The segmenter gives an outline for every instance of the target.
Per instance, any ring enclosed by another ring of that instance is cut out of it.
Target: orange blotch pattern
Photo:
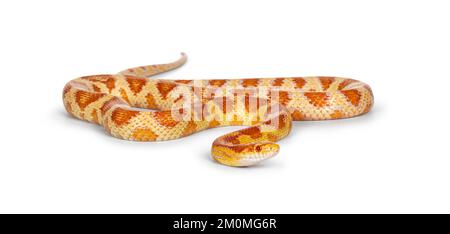
[[[334,112],[329,115],[334,119],[339,119],[343,117],[344,116],[342,112],[337,110],[334,111]]]
[[[251,127],[240,131],[241,134],[246,135],[252,138],[253,139],[254,139],[258,138],[262,136],[262,134],[259,128],[257,127]]]
[[[172,113],[169,111],[161,111],[157,112],[153,112],[155,119],[158,123],[159,124],[166,127],[173,127],[177,125],[178,123],[179,122],[174,119],[173,120]]]
[[[226,83],[226,80],[209,80],[209,85],[216,87],[220,87]]]
[[[86,79],[90,81],[103,83],[108,89],[110,93],[115,87],[115,80],[113,76],[109,75],[100,75],[98,76],[93,76],[83,77],[83,79]]]
[[[282,86],[285,79],[283,78],[277,78],[273,80],[272,85],[274,86],[278,86],[276,87]]]
[[[301,120],[305,119],[302,113],[300,113],[302,112],[298,110],[294,110],[291,114],[292,118],[295,120]]]
[[[123,124],[128,124],[131,119],[139,114],[139,111],[130,110],[122,108],[119,107],[112,112],[111,120],[118,126],[125,125]]]
[[[243,79],[242,82],[242,86],[245,87],[256,87],[258,84],[259,80],[257,79]]]
[[[331,77],[320,77],[319,80],[322,86],[323,91],[326,91],[335,80],[335,78]]]
[[[100,98],[104,96],[106,94],[98,93],[94,93],[81,90],[80,90],[75,93],[76,104],[77,103],[81,110],[83,110],[90,104],[96,101]]]
[[[216,127],[220,125],[220,122],[214,119],[210,122],[209,123],[208,127],[211,128],[212,128]]]
[[[152,130],[148,129],[137,129],[133,132],[132,137],[133,139],[137,141],[154,141],[157,139],[158,135],[153,132]]]
[[[127,82],[131,91],[136,95],[137,93],[141,92],[143,87],[146,83],[146,82],[145,78],[133,77],[131,77],[127,76],[126,79]]]
[[[172,91],[177,85],[172,83],[166,82],[158,82],[157,85],[157,87],[162,96],[162,97],[166,99],[170,91]]]
[[[359,91],[352,89],[351,90],[347,90],[341,91],[342,94],[346,96],[347,100],[351,102],[354,106],[356,106],[358,105],[361,98],[361,95]]]
[[[285,105],[289,104],[287,103],[292,99],[289,97],[289,93],[284,91],[280,91],[279,94],[279,100],[278,100],[280,104]]]
[[[224,137],[223,139],[225,142],[229,142],[233,144],[237,144],[236,145],[241,143],[238,138],[239,138],[240,134],[235,134],[233,135],[229,135]]]
[[[189,121],[182,135],[185,136],[190,135],[195,132],[196,132],[196,126],[195,122],[191,121]]]
[[[320,92],[305,92],[304,94],[305,96],[311,104],[317,107],[323,107],[327,105],[328,96],[324,93]]]
[[[304,87],[303,86],[307,83],[306,82],[303,78],[294,78],[293,80],[295,84],[296,88],[300,89]]]

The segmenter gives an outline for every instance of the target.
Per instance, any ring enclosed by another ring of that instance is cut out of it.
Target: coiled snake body
[[[373,105],[373,93],[368,85],[353,79],[334,77],[298,77],[243,79],[185,80],[147,79],[147,77],[177,68],[186,62],[186,57],[183,53],[181,58],[173,63],[145,66],[128,69],[115,75],[96,75],[77,78],[66,84],[63,90],[63,100],[66,110],[77,118],[102,125],[112,136],[128,140],[143,141],[160,141],[180,138],[205,129],[221,126],[238,125],[247,125],[251,127],[224,135],[216,139],[212,145],[212,155],[215,160],[223,164],[233,166],[250,166],[277,154],[280,148],[275,142],[287,136],[291,130],[292,120],[321,120],[347,118],[360,115],[369,111]],[[137,108],[154,109],[157,111],[142,110]]]

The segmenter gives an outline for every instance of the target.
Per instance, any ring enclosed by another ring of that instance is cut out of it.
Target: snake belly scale
[[[353,117],[369,112],[374,102],[372,90],[367,84],[353,79],[336,77],[290,77],[268,78],[189,80],[148,79],[148,77],[174,69],[184,64],[187,58],[183,53],[181,58],[171,63],[137,67],[128,69],[113,75],[94,75],[77,78],[67,83],[63,90],[63,101],[67,112],[79,119],[102,125],[110,135],[123,139],[138,141],[162,141],[180,138],[202,130],[221,126],[244,125],[250,127],[221,136],[212,143],[212,157],[219,163],[231,166],[252,166],[279,153],[279,145],[275,143],[289,134],[293,121],[312,120],[327,120]]]

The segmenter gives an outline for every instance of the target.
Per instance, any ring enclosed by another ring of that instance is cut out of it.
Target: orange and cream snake
[[[185,63],[187,55],[183,54],[180,59],[171,63],[137,67],[125,70],[115,75],[97,75],[81,77],[68,82],[63,89],[63,100],[66,110],[77,118],[102,125],[112,136],[128,140],[143,141],[160,141],[180,138],[205,129],[221,126],[244,125],[251,127],[221,136],[213,142],[211,151],[214,159],[220,163],[231,166],[250,166],[272,157],[278,153],[279,147],[276,142],[289,134],[292,126],[292,120],[324,120],[354,117],[369,112],[374,102],[372,91],[367,84],[353,79],[334,77],[296,77],[241,79],[184,80],[148,79],[150,76],[174,69]],[[143,110],[142,108],[155,110],[156,111]]]

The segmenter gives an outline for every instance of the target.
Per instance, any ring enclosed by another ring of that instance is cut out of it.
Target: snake
[[[135,141],[163,141],[181,138],[206,129],[224,126],[249,126],[246,128],[229,133],[219,137],[213,141],[211,149],[212,158],[219,163],[229,166],[242,167],[253,166],[278,154],[280,147],[276,142],[286,137],[292,130],[292,121],[319,120],[330,120],[354,117],[364,114],[370,111],[374,103],[373,93],[369,85],[355,79],[329,76],[223,79],[153,79],[149,77],[178,68],[188,60],[186,54],[182,53],[180,58],[174,62],[129,68],[118,73],[84,76],[71,80],[64,86],[62,95],[64,106],[68,113],[76,118],[103,126],[107,132],[114,137]]]

